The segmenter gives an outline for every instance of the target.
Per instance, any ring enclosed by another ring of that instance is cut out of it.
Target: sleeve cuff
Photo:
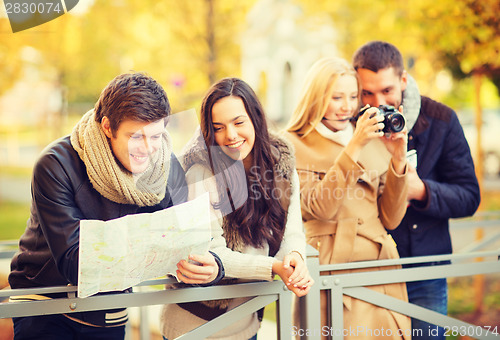
[[[406,176],[408,172],[408,162],[406,162],[404,169],[402,174],[398,174],[395,169],[393,161],[393,159],[391,159],[390,166],[391,171],[394,175],[395,177],[400,178]]]
[[[225,272],[223,264],[218,255],[211,251],[209,251],[214,257],[215,260],[218,265],[219,270],[218,273],[217,277],[211,282],[203,284],[195,284],[191,286],[205,287],[215,285],[221,281],[225,276]]]
[[[289,254],[293,253],[297,253],[301,258],[304,262],[305,261],[304,259],[304,255],[299,251],[297,250],[293,250],[289,252]]]
[[[426,191],[427,193],[427,197],[426,201],[411,200],[410,202],[413,207],[418,210],[423,211],[429,209],[431,200],[431,192],[428,183],[424,180],[422,180],[425,186]]]

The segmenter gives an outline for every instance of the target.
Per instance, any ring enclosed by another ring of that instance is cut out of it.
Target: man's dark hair
[[[404,65],[402,56],[398,49],[393,45],[389,43],[381,41],[373,41],[367,43],[359,48],[355,53],[353,57],[353,67],[357,70],[362,68],[377,72],[382,69],[393,67],[396,73],[401,76],[404,70]]]
[[[166,94],[161,85],[148,75],[141,73],[131,73],[120,75],[116,77],[104,88],[95,106],[95,120],[100,123],[104,116],[108,117],[113,135],[124,120],[132,120],[144,122],[153,122],[168,117],[171,111],[170,105]]]

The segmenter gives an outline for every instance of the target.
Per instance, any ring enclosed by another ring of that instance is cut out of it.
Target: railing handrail
[[[14,296],[38,294],[40,295],[60,293],[72,293],[77,291],[78,287],[76,286],[69,285],[67,286],[62,286],[40,287],[29,288],[15,289],[8,289],[0,290],[0,299],[9,297]],[[158,279],[148,280],[140,283],[133,287],[148,286],[164,285],[178,282],[173,278],[160,278]]]
[[[360,298],[365,294],[363,288],[375,283],[380,284],[411,281],[420,279],[474,275],[480,273],[500,272],[500,249],[492,250],[385,260],[379,260],[326,265],[319,265],[318,251],[308,245],[307,258],[309,269],[316,283],[307,296],[307,317],[319,324],[319,290],[337,289],[335,302],[342,304],[342,295],[345,294]],[[68,293],[69,297],[41,301],[0,303],[0,318],[35,315],[67,313],[127,307],[134,307],[237,297],[256,297],[255,303],[248,309],[243,308],[238,310],[242,313],[253,312],[259,304],[275,301],[283,305],[282,309],[288,313],[291,309],[291,294],[280,280],[270,282],[253,282],[211,287],[188,287],[169,290],[137,291],[127,294],[101,295],[82,298],[74,297],[77,286],[60,286],[36,288],[0,290],[0,300],[13,296],[35,294]],[[418,264],[426,264],[433,262],[451,263],[440,266],[423,266],[385,270],[382,277],[379,271],[371,271],[337,274],[322,276],[320,272]],[[289,339],[291,334],[285,334],[287,325],[290,325],[290,317],[282,314],[278,318],[278,326],[283,338]],[[136,286],[154,286],[177,282],[172,278],[163,278],[143,282]],[[231,320],[231,315],[224,319],[215,319],[216,327],[224,327],[222,320]],[[465,221],[469,227],[483,226],[483,221],[472,223]],[[6,244],[12,246],[13,242],[0,242],[0,259],[2,246]],[[456,264],[456,263],[474,259],[477,262]],[[488,226],[494,226],[493,221],[488,221]],[[270,297],[263,300],[258,297]],[[495,225],[500,225],[500,218]],[[485,260],[492,257],[496,258],[493,260]],[[389,308],[382,303],[382,307]]]
[[[278,315],[279,311],[290,311],[292,303],[291,294],[281,281],[275,281],[268,282],[253,282],[211,287],[189,287],[165,290],[147,291],[135,291],[131,293],[92,296],[84,298],[69,297],[46,300],[23,302],[0,302],[0,318],[5,318],[51,314],[57,314],[130,307],[137,307],[228,298],[250,297],[251,299],[233,310],[229,311],[213,320],[207,325],[202,326],[202,330],[196,329],[184,335],[181,339],[199,339],[201,334],[212,334],[226,327],[228,320],[235,321],[262,308],[275,301],[282,308],[276,309],[280,323],[277,328],[278,336],[283,339],[291,339],[289,332],[291,328],[291,315]],[[156,285],[169,279],[148,280],[149,284]],[[74,291],[75,287],[67,287]],[[9,292],[11,293],[18,290],[14,289]]]
[[[335,315],[331,325],[332,329],[343,329],[343,295],[347,295],[411,317],[417,318],[440,326],[455,327],[480,327],[426,309],[410,303],[390,297],[367,288],[371,286],[432,279],[500,273],[500,262],[498,258],[494,260],[486,260],[482,257],[478,262],[459,264],[452,263],[440,266],[424,266],[383,270],[383,275],[378,271],[364,271],[360,272],[335,274],[317,277],[319,285],[314,292],[319,295],[318,291],[323,290],[330,291],[331,297],[331,311],[329,315]],[[310,318],[308,309],[316,304],[309,304],[302,323],[306,329],[322,329],[318,317]],[[492,339],[497,335],[485,331],[483,335],[476,337],[480,339]],[[320,271],[330,270],[328,265],[319,265]],[[343,339],[343,334],[333,334],[332,339]],[[320,296],[312,297],[310,292],[305,300],[312,298],[318,301]],[[320,336],[311,336],[306,339],[320,339]]]
[[[498,250],[490,251],[482,251],[470,253],[461,253],[413,257],[409,258],[389,259],[364,261],[345,263],[321,265],[321,271],[331,271],[353,269],[359,269],[390,266],[398,265],[423,264],[433,262],[444,262],[456,260],[463,260],[484,257],[500,256],[500,247]]]
[[[489,257],[496,256],[500,256],[500,249],[492,251],[486,251],[462,254],[449,254],[429,256],[424,256],[408,258],[363,261],[357,262],[321,265],[321,272],[326,271],[336,271],[354,269],[366,269],[376,267],[380,267],[413,264],[419,264],[433,262],[439,262],[468,259]],[[45,295],[43,294],[66,293],[77,292],[77,286],[53,286],[51,287],[41,287],[17,289],[8,289],[0,290],[0,298],[5,298],[13,296],[36,294]],[[142,282],[135,286],[152,286],[163,285],[178,282],[173,278],[163,278],[159,279],[155,279]],[[318,256],[317,250],[308,245],[307,250],[307,258]]]
[[[280,281],[275,280],[270,282],[256,282],[240,283],[221,286],[199,287],[186,287],[173,289],[150,291],[144,291],[128,293],[122,293],[107,295],[96,295],[84,298],[70,297],[58,298],[46,300],[23,302],[6,302],[0,303],[0,318],[4,318],[44,314],[51,314],[68,313],[107,309],[176,303],[212,300],[227,298],[252,297],[254,296],[274,294],[282,294],[284,290],[284,284]],[[34,306],[41,306],[46,305],[51,307],[50,313],[37,313],[32,310],[27,310],[26,313],[19,313],[17,306],[28,306],[28,304]],[[11,295],[17,295],[18,289],[9,289],[1,291]],[[149,282],[155,285],[165,280],[150,280]],[[14,311],[14,314],[9,314],[2,311],[2,309]],[[38,292],[40,295],[40,290],[32,289],[28,289],[33,293]],[[67,288],[63,286],[59,288]]]

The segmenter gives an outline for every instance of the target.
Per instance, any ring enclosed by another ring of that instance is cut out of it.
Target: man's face
[[[165,124],[163,119],[153,122],[143,122],[131,120],[126,120],[121,123],[113,135],[110,128],[108,118],[104,117],[101,123],[104,132],[109,139],[112,152],[116,158],[124,168],[133,173],[141,173],[145,171],[152,160],[155,153],[161,150],[163,134],[165,133]]]
[[[406,87],[407,83],[407,76],[405,70],[400,77],[395,71],[393,67],[382,69],[377,72],[362,68],[357,70],[360,78],[362,89],[361,98],[363,105],[369,104],[370,106],[391,105],[398,109],[402,102],[402,93]]]

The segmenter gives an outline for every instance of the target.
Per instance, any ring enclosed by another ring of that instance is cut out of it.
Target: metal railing
[[[69,297],[41,301],[19,302],[0,302],[0,318],[77,312],[127,307],[134,307],[240,297],[253,297],[249,301],[184,335],[177,339],[199,339],[215,333],[232,323],[276,301],[277,309],[277,339],[291,339],[302,334],[307,335],[307,339],[319,339],[326,333],[334,339],[342,339],[344,335],[343,312],[343,295],[350,296],[408,316],[441,326],[445,326],[450,331],[465,329],[468,335],[480,339],[499,339],[494,330],[470,324],[376,292],[366,287],[374,285],[416,281],[430,279],[500,273],[500,249],[485,251],[477,251],[493,244],[500,238],[500,231],[466,247],[464,251],[449,255],[428,256],[393,260],[383,260],[327,265],[319,265],[317,250],[309,247],[307,260],[309,269],[316,283],[307,296],[299,300],[301,323],[301,330],[292,325],[291,315],[292,303],[292,295],[281,281],[245,283],[231,285],[208,287],[194,287],[165,290],[142,291],[140,288],[129,294],[93,296],[81,299],[74,296],[78,287],[48,287],[44,288],[4,290],[0,291],[0,301],[14,295],[45,294],[60,292],[68,293]],[[451,260],[451,264],[429,266],[325,275],[320,273],[335,271],[432,262]],[[481,219],[453,221],[453,228],[500,227],[500,219],[486,216],[477,216]],[[321,326],[320,291],[329,291],[330,317],[329,331],[325,333]],[[174,282],[173,278],[145,281],[136,287],[163,285]],[[149,340],[148,323],[146,319],[141,317],[141,339]],[[12,257],[12,250],[5,250],[0,243],[0,258]]]
[[[77,287],[73,286],[68,287],[64,286],[56,287],[4,290],[0,292],[0,300],[13,296],[35,294],[66,293],[71,297],[38,301],[20,302],[6,302],[0,303],[0,318],[5,318],[40,315],[80,312],[127,307],[135,307],[228,298],[249,297],[253,298],[232,310],[186,334],[177,339],[200,339],[215,333],[238,320],[276,301],[277,305],[277,320],[279,320],[277,331],[279,338],[286,340],[292,326],[290,313],[292,301],[291,294],[281,281],[257,282],[208,287],[193,287],[168,290],[160,290],[143,292],[138,290],[128,294],[103,295],[84,298],[75,297]],[[159,285],[175,282],[171,279],[158,279],[144,282],[138,286]]]
[[[303,339],[320,339],[322,335],[327,335],[334,339],[343,339],[345,332],[343,320],[343,296],[345,295],[418,319],[443,327],[451,335],[465,335],[479,339],[500,339],[500,328],[491,328],[479,327],[421,307],[374,291],[366,287],[377,285],[435,279],[500,273],[500,247],[487,251],[479,251],[495,244],[500,238],[500,212],[477,213],[473,218],[453,220],[451,224],[452,232],[462,229],[482,228],[493,229],[489,236],[472,242],[454,254],[416,257],[393,260],[381,260],[329,265],[319,265],[318,255],[311,252],[308,256],[308,267],[316,282],[315,286],[306,297],[300,299],[301,320],[300,329],[294,328],[292,333]],[[325,275],[321,272],[343,271],[351,269],[357,270],[398,265],[421,264],[451,260],[451,264],[394,269]],[[328,308],[327,313],[330,325],[321,326],[320,301],[320,291],[326,291],[328,297]]]
[[[452,260],[451,264],[435,266],[426,266],[409,268],[327,275],[328,276],[316,276],[316,289],[312,290],[306,297],[301,299],[301,318],[301,328],[293,330],[296,335],[307,335],[307,339],[320,339],[322,335],[329,335],[333,339],[342,339],[346,333],[351,334],[350,330],[344,329],[343,316],[343,294],[393,311],[437,325],[444,327],[450,332],[465,330],[466,335],[481,339],[500,339],[492,332],[499,333],[500,329],[480,329],[476,326],[435,312],[374,291],[366,287],[377,285],[433,279],[496,273],[500,273],[500,262],[498,258],[500,254],[500,249],[493,251],[478,252],[467,254],[460,254],[418,257],[395,260],[382,260],[332,265],[319,265],[317,259],[311,258],[307,261],[310,268],[318,268],[322,271],[334,271],[350,269],[359,269],[399,265],[445,261]],[[330,326],[321,326],[319,310],[320,300],[319,294],[323,290],[327,291],[329,296],[329,304]],[[461,261],[479,258],[479,261],[470,263],[455,263],[456,260]],[[368,331],[365,329],[357,331]]]
[[[18,248],[18,240],[10,240],[8,241],[0,241],[0,259],[10,259],[14,255]]]

